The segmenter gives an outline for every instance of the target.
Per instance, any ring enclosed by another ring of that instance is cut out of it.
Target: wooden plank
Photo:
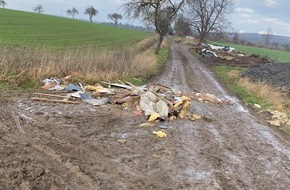
[[[43,98],[35,97],[30,98],[34,101],[39,101],[50,102],[57,103],[72,104],[79,104],[80,102],[73,101],[61,100],[51,99]]]
[[[39,93],[35,93],[35,95],[44,96],[54,97],[63,98],[68,98],[65,96],[57,95],[53,94],[49,94]]]

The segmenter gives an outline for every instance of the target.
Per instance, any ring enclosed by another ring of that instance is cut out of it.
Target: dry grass
[[[286,93],[276,89],[264,83],[251,82],[248,78],[240,78],[237,84],[245,88],[252,93],[255,94],[263,99],[271,105],[271,108],[282,112],[290,113],[290,100]]]
[[[129,77],[148,77],[157,67],[155,52],[150,49],[154,46],[155,42],[154,38],[149,38],[128,47],[123,47],[118,50],[104,49],[97,50],[93,48],[77,49],[64,51],[47,49],[35,49],[11,47],[0,48],[0,81],[13,85],[17,85],[24,81],[29,81],[33,80],[38,82],[47,77],[62,77],[73,74],[76,80],[80,80],[90,82],[96,82],[104,80],[110,80],[121,79]]]

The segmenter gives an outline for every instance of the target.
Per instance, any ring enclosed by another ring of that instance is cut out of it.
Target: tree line
[[[84,14],[89,16],[90,23],[91,22],[93,22],[92,18],[98,14],[98,10],[96,9],[92,6],[90,6],[85,10]],[[108,14],[108,19],[112,20],[114,23],[116,28],[118,21],[122,19],[123,17],[123,16],[117,13],[112,13],[114,14]],[[75,16],[79,14],[79,11],[74,7],[71,9],[69,9],[66,11],[68,15],[72,16],[73,19],[75,19]],[[43,12],[43,6],[41,5],[39,5],[34,8],[34,11],[38,12],[39,14]]]
[[[91,22],[93,22],[92,18],[98,14],[98,10],[96,9],[92,6],[90,6],[85,10],[84,14],[89,16],[90,23]],[[114,23],[115,27],[117,27],[118,21],[122,19],[123,17],[122,15],[117,13],[112,13],[114,14],[108,14],[108,19],[112,20]],[[75,19],[75,16],[80,13],[79,12],[74,6],[72,9],[69,9],[66,11],[68,15],[72,16],[73,19]],[[38,12],[40,14],[44,12],[44,9],[42,5],[38,5],[33,8],[33,11]],[[7,5],[6,1],[2,0],[0,0],[0,5],[3,9]]]

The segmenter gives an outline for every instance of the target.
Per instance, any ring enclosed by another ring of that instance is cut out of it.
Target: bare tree
[[[239,33],[238,32],[234,32],[234,37],[233,35],[232,42],[235,44],[239,44],[239,40],[240,42],[239,37]]]
[[[127,14],[127,16],[131,16],[135,19],[141,18],[144,21],[148,23],[149,22],[153,24],[155,28],[155,30],[159,37],[157,43],[156,51],[154,52],[158,53],[159,51],[164,38],[170,30],[171,26],[171,23],[173,19],[184,3],[185,0],[134,0],[130,0],[130,1],[124,4],[125,11]]]
[[[192,35],[191,27],[190,27],[189,23],[190,21],[182,15],[178,15],[178,17],[175,23],[174,28],[174,29],[176,33],[176,35],[181,36],[187,36]]]
[[[67,14],[72,16],[74,20],[76,14],[79,14],[79,12],[75,7],[70,10],[70,9],[67,10]]]
[[[35,7],[34,10],[35,11],[39,13],[39,14],[43,12],[43,6],[41,5],[39,5]]]
[[[92,19],[94,15],[95,17],[98,13],[98,11],[92,6],[90,7],[88,7],[85,12],[84,14],[88,14],[89,16],[90,22],[92,22]]]
[[[0,0],[0,7],[1,5],[3,9],[4,7],[5,9],[6,3],[4,0]]]
[[[267,47],[270,43],[271,39],[273,35],[272,29],[269,27],[265,32],[263,35],[265,40],[265,44]]]
[[[119,13],[115,13],[113,14],[108,14],[108,18],[114,22],[115,28],[117,26],[118,22],[118,20],[121,20],[123,18],[122,15],[118,14]]]
[[[189,13],[192,19],[192,20],[191,24],[194,30],[195,31],[199,34],[200,38],[201,41],[205,41],[209,33],[213,31],[218,31],[224,28],[228,24],[226,17],[232,10],[233,6],[233,1],[231,0],[187,0],[188,8]]]

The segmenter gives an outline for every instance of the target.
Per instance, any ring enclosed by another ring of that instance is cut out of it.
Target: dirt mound
[[[273,64],[269,63],[269,64],[262,65],[258,67],[255,67],[251,68],[242,74],[243,77],[248,77],[255,81],[264,81],[276,87],[283,87],[290,88],[290,65],[289,63],[277,64]]]

